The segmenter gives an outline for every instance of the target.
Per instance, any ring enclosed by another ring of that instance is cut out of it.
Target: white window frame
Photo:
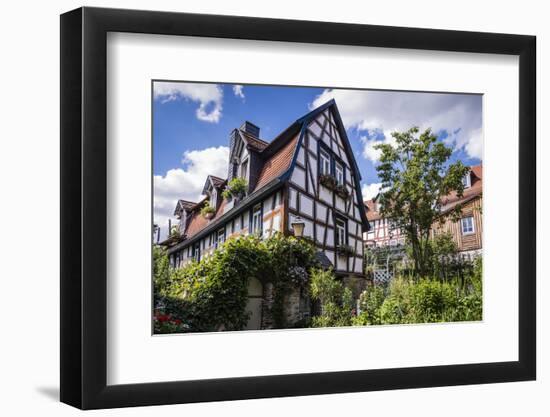
[[[344,185],[345,179],[344,171],[345,169],[343,164],[337,161],[335,161],[335,174],[336,180],[339,185]]]
[[[198,263],[201,259],[201,247],[200,240],[198,244],[196,242],[193,246],[193,259],[195,259]]]
[[[461,227],[462,235],[470,235],[475,233],[475,226],[474,217],[472,216],[467,216],[462,218],[461,219]],[[464,221],[468,219],[470,219],[471,223],[471,231],[469,230],[466,231],[464,225],[465,227],[465,225]]]
[[[213,188],[211,193],[211,197],[210,206],[214,208],[216,211],[217,207],[217,190],[214,188]]]
[[[330,175],[330,171],[331,161],[330,154],[326,151],[322,149],[321,148],[319,152],[320,164],[320,174],[323,175]]]
[[[465,189],[470,188],[471,186],[471,172],[468,172],[462,179],[462,184],[463,184]]]
[[[337,246],[340,246],[347,245],[345,221],[341,219],[337,218],[335,222],[336,238],[336,242]]]
[[[251,228],[252,226],[251,234],[261,232],[262,226],[262,209],[261,204],[257,204],[259,205],[254,206],[252,213],[252,217]]]
[[[216,243],[216,247],[218,247],[225,242],[225,228],[222,228],[217,231]]]

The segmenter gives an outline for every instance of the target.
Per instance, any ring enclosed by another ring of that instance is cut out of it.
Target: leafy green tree
[[[426,276],[430,269],[430,254],[429,247],[430,233],[433,224],[438,218],[441,198],[453,191],[462,197],[464,188],[462,181],[469,169],[459,161],[451,164],[448,161],[453,151],[444,145],[429,129],[420,134],[416,126],[404,132],[392,132],[395,144],[383,143],[375,146],[382,152],[377,171],[382,181],[381,204],[381,214],[392,222],[393,226],[402,229],[411,246],[414,263],[414,269],[417,276]],[[454,210],[455,216],[462,210],[459,204]]]

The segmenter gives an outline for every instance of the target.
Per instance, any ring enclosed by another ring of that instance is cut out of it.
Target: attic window
[[[471,174],[469,171],[462,179],[462,183],[465,189],[471,187]]]
[[[245,179],[247,178],[248,164],[248,159],[242,163],[241,168],[240,177]]]

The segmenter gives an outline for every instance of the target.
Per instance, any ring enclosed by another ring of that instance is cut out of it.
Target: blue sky
[[[479,164],[482,158],[482,95],[421,93],[366,90],[348,90],[323,88],[165,82],[155,82],[153,102],[153,155],[155,221],[163,225],[171,215],[178,198],[198,201],[207,174],[212,174],[224,177],[227,169],[228,140],[231,130],[248,120],[260,127],[262,140],[270,141],[295,120],[330,99],[335,99],[340,112],[362,176],[362,188],[367,199],[377,192],[380,183],[375,168],[379,154],[374,148],[375,143],[392,141],[391,131],[404,130],[414,125],[424,128],[431,127],[441,140],[454,149],[452,160],[460,159],[468,165]]]

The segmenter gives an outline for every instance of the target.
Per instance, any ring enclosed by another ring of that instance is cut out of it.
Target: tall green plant
[[[351,290],[336,279],[332,270],[312,269],[311,274],[310,291],[312,299],[318,301],[321,307],[321,314],[317,316],[313,317],[312,323],[313,327],[333,327],[350,326],[352,322],[353,298]]]

